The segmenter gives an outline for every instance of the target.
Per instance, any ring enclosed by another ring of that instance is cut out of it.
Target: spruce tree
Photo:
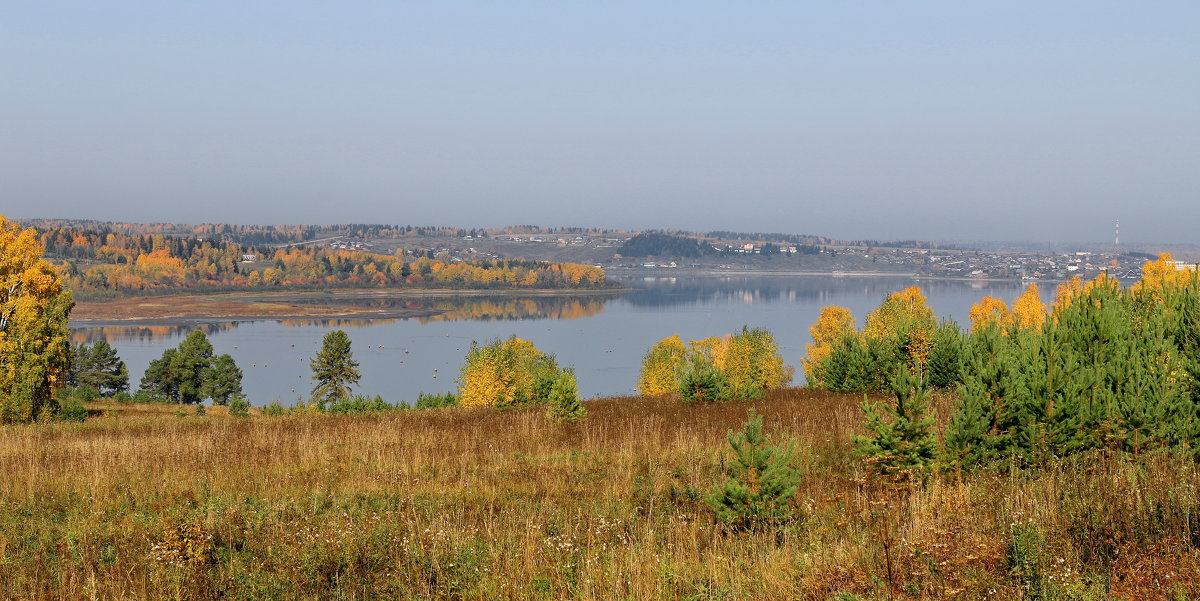
[[[727,441],[735,455],[727,470],[729,479],[715,488],[706,500],[718,520],[732,528],[754,530],[773,526],[788,520],[793,514],[790,502],[796,491],[800,474],[791,466],[794,444],[790,442],[786,447],[768,445],[763,432],[763,418],[751,408],[748,413],[748,420],[740,433],[728,432]]]

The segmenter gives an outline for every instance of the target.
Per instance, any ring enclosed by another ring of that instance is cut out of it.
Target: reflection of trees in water
[[[397,322],[399,318],[307,318],[305,319],[296,319],[276,320],[276,322],[287,327],[314,327],[344,329],[342,328],[358,328]]]
[[[486,321],[537,319],[574,319],[596,315],[603,311],[604,303],[612,297],[570,297],[548,296],[523,298],[503,297],[477,298],[389,299],[355,299],[354,305],[374,307],[384,312],[405,310],[427,313],[416,318],[422,323],[467,320]],[[210,336],[237,327],[239,322],[214,323],[181,325],[116,326],[84,327],[72,329],[72,342],[79,344],[95,342],[102,339],[110,343],[135,341],[152,342],[181,338],[194,330],[201,330]],[[288,327],[359,328],[397,322],[402,318],[346,318],[308,318],[273,320],[277,323]]]
[[[516,320],[523,319],[576,319],[595,315],[602,312],[607,299],[596,298],[548,297],[533,297],[531,298],[476,299],[465,302],[435,302],[431,308],[442,311],[435,315],[417,318],[422,322],[471,320],[484,321]]]
[[[689,277],[630,278],[619,281],[635,289],[621,298],[632,305],[643,307],[663,307],[709,303],[737,303],[750,304],[779,302],[816,301],[825,305],[837,297],[851,295],[884,298],[889,294],[913,285],[919,285],[926,294],[968,290],[985,290],[992,287],[1007,289],[1012,288],[1013,282],[990,282],[943,280],[918,280],[902,277],[761,276]]]
[[[319,299],[297,299],[294,304],[327,304],[359,307],[371,309],[384,313],[418,313],[414,317],[422,322],[467,320],[490,321],[525,319],[573,319],[595,315],[601,312],[606,301],[615,297],[579,296],[555,296],[516,297],[512,296],[478,297],[441,297],[399,298],[377,297],[340,298],[335,301]],[[334,325],[343,323],[351,327],[381,322],[374,319],[352,319],[323,319],[285,320],[279,322],[288,325]]]
[[[77,344],[91,344],[101,340],[111,343],[122,342],[153,342],[178,338],[182,338],[192,331],[199,330],[210,336],[237,327],[237,322],[214,323],[179,325],[115,326],[84,327],[71,329],[71,342]]]

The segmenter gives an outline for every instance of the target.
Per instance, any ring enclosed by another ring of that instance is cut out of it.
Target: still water
[[[970,305],[985,295],[999,296],[1010,302],[1025,289],[1020,282],[921,281],[900,277],[771,276],[697,276],[614,278],[633,289],[622,296],[445,298],[390,300],[410,308],[441,311],[432,317],[401,319],[296,320],[256,320],[187,325],[150,325],[142,326],[91,324],[72,328],[75,343],[107,339],[129,366],[131,387],[135,388],[149,362],[177,344],[191,329],[205,329],[217,354],[230,353],[244,372],[243,389],[256,406],[276,400],[288,405],[307,397],[312,385],[309,361],[317,352],[325,332],[342,328],[350,335],[363,379],[354,392],[382,396],[389,401],[414,400],[420,392],[439,393],[455,389],[459,369],[471,342],[516,336],[533,341],[540,350],[556,355],[560,365],[575,367],[582,397],[633,394],[643,353],[659,339],[678,333],[684,341],[733,332],[745,325],[766,328],[774,334],[787,364],[798,366],[809,338],[808,330],[825,304],[849,307],[859,321],[889,293],[914,284],[920,285],[937,315],[966,323]],[[1053,294],[1053,283],[1040,286],[1044,301]]]

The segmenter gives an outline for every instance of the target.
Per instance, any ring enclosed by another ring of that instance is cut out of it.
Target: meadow
[[[1003,465],[964,473],[939,473],[923,484],[899,486],[874,479],[853,452],[851,436],[862,431],[861,395],[783,388],[758,401],[687,405],[672,395],[589,400],[587,419],[571,425],[546,421],[543,408],[411,410],[347,416],[323,414],[233,418],[216,406],[203,416],[177,416],[175,406],[97,402],[87,422],[3,426],[0,437],[0,590],[9,599],[807,599],[1194,599],[1200,592],[1199,475],[1192,460],[1167,453],[1137,456],[1088,453],[1029,469]],[[795,441],[793,464],[802,474],[790,522],[752,533],[730,530],[717,523],[704,498],[721,479],[731,456],[726,433],[741,428],[750,406],[763,415],[772,442]],[[934,403],[944,417],[951,399],[938,396]]]

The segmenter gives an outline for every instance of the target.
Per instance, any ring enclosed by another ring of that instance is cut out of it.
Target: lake
[[[560,366],[575,367],[582,397],[634,394],[643,353],[659,339],[678,333],[684,341],[735,332],[745,325],[771,330],[787,363],[797,366],[797,384],[803,379],[798,366],[809,338],[808,330],[825,304],[849,307],[861,325],[864,318],[889,293],[914,284],[921,286],[936,314],[965,323],[971,305],[985,295],[1000,296],[1010,303],[1026,286],[1016,281],[917,280],[905,277],[751,275],[609,276],[633,289],[622,296],[459,297],[389,300],[410,308],[439,310],[439,316],[403,319],[287,320],[226,321],[196,325],[150,325],[142,326],[93,324],[71,328],[75,343],[108,339],[129,367],[131,386],[135,389],[148,363],[195,328],[206,330],[217,354],[230,353],[244,372],[243,387],[251,402],[259,406],[277,400],[288,406],[307,397],[312,385],[309,361],[319,349],[323,335],[333,329],[345,329],[353,341],[354,357],[359,361],[362,380],[354,392],[413,402],[420,392],[439,393],[455,389],[460,366],[471,342],[516,336],[533,341],[540,350],[556,355]],[[1055,283],[1041,283],[1043,301],[1051,299]]]

